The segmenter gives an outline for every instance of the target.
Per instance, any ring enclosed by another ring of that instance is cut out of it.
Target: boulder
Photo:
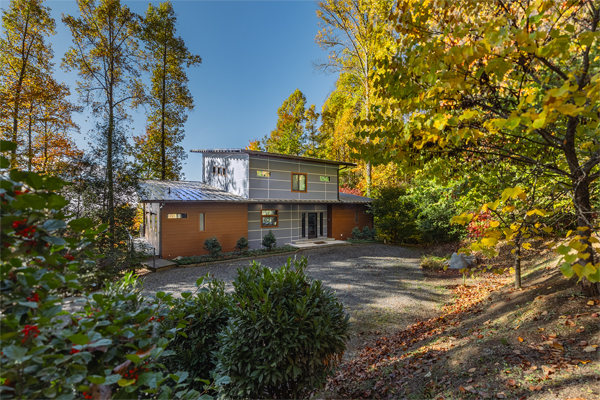
[[[456,253],[453,253],[450,260],[449,264],[449,268],[451,269],[455,269],[459,270],[467,267],[468,265],[462,254],[460,255]]]
[[[464,259],[468,266],[474,266],[477,264],[477,260],[475,255],[465,256],[467,255],[462,255]]]

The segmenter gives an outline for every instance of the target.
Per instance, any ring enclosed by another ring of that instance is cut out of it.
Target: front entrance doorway
[[[309,239],[313,238],[317,238],[317,213],[308,213],[308,230],[307,235]]]

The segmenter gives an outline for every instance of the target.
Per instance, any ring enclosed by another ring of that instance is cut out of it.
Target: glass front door
[[[308,213],[308,238],[317,238],[317,213]]]

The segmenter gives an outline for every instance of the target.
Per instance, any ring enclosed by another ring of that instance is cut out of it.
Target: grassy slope
[[[476,279],[469,279],[467,289],[458,284],[453,288],[456,297],[446,305],[440,317],[420,322],[404,330],[385,336],[370,338],[353,354],[353,358],[344,362],[341,369],[320,395],[331,398],[398,398],[421,399],[425,398],[464,399],[489,398],[542,399],[600,399],[600,350],[590,345],[600,345],[600,305],[597,299],[582,298],[574,281],[565,279],[555,267],[557,261],[548,254],[530,252],[524,263],[523,290],[512,289],[512,276],[487,275]],[[449,282],[450,276],[446,273],[428,273],[428,281]],[[503,262],[502,258],[494,262]]]

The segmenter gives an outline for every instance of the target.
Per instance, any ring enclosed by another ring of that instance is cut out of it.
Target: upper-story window
[[[307,175],[303,173],[292,173],[291,176],[291,188],[292,192],[306,192],[307,190]]]
[[[218,167],[217,171],[219,172],[217,172],[219,176],[220,174],[221,176],[221,167]]]
[[[223,176],[227,176],[227,170],[224,166],[222,169],[222,174]]]
[[[213,174],[216,174],[217,173],[217,169],[216,168],[218,167],[214,166],[213,167]]]
[[[259,171],[261,170],[257,171],[257,177],[270,177],[270,171]]]

